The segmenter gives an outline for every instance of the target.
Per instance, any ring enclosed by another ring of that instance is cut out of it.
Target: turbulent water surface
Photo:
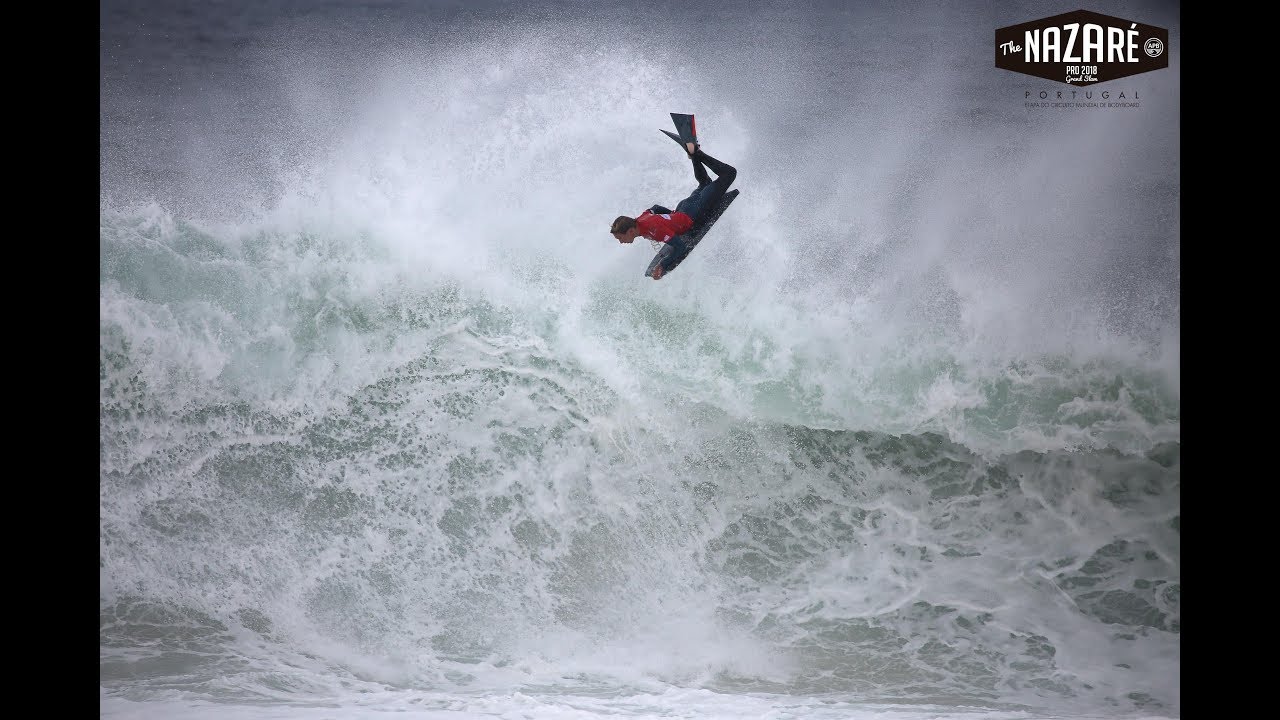
[[[405,710],[415,717],[974,718],[1180,717],[1180,454],[1177,7],[1103,1],[1086,9],[1170,28],[1171,67],[1096,87],[1138,96],[1137,108],[1025,108],[1024,93],[1067,88],[992,67],[993,29],[1077,8],[1046,3],[720,5],[451,2],[142,3],[112,0],[101,5],[100,393],[100,693],[104,718],[368,718]],[[672,112],[695,112],[706,151],[736,166],[741,197],[692,256],[661,283],[642,277],[652,249],[618,244],[606,232],[614,216],[680,200],[694,185],[687,159],[659,132]]]

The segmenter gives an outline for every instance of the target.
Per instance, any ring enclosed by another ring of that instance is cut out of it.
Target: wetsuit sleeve
[[[663,206],[655,204],[648,210],[655,214],[671,214],[673,211]]]

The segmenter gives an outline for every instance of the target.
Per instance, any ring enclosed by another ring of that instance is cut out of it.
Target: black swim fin
[[[684,147],[684,143],[678,135],[669,131],[665,130],[660,130],[665,134],[682,147]]]
[[[680,143],[683,145],[691,142],[697,144],[696,124],[694,115],[688,114],[670,113],[672,119],[680,139]]]

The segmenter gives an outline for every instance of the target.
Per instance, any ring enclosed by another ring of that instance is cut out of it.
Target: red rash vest
[[[655,214],[647,209],[636,219],[636,223],[640,230],[642,235],[649,239],[664,243],[668,242],[671,238],[689,231],[693,224],[692,217],[682,212],[674,212],[667,214]]]

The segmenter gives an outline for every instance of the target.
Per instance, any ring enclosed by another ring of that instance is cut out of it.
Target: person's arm
[[[645,276],[651,277],[656,280],[660,278],[665,273],[664,264],[665,260],[672,255],[674,248],[664,244],[655,255],[646,269]]]
[[[665,214],[669,214],[673,213],[673,211],[663,206],[655,204],[648,210],[651,212],[658,215]]]

